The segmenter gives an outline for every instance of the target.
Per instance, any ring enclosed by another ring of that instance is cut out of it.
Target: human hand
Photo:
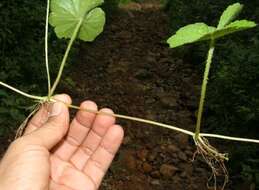
[[[115,118],[108,116],[79,111],[69,126],[69,112],[64,103],[57,102],[47,108],[47,106],[43,106],[30,121],[25,132],[24,136],[18,139],[11,144],[0,164],[0,184],[1,190],[81,190],[97,190],[119,147],[123,138],[123,131],[121,127],[115,124]],[[90,101],[86,101],[81,104],[81,108],[86,109],[97,110],[96,104]],[[67,103],[71,105],[71,99],[65,95],[59,95],[55,98]],[[113,112],[107,108],[100,111],[111,113]]]

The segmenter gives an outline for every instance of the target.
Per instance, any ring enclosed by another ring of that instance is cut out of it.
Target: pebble
[[[160,181],[158,180],[152,180],[151,183],[153,185],[160,185]]]
[[[171,165],[167,164],[163,164],[160,168],[160,172],[164,177],[169,178],[173,176],[178,170],[179,169]]]
[[[127,145],[130,144],[131,140],[132,139],[128,136],[126,136],[123,140],[123,145]]]
[[[179,147],[182,149],[186,149],[187,147],[188,145],[189,147],[189,137],[187,135],[183,134],[179,134],[175,136],[176,139],[179,144]]]
[[[187,161],[188,159],[188,158],[184,152],[179,152],[178,156],[179,158],[180,159],[184,161]]]
[[[161,176],[159,171],[155,171],[151,172],[151,177],[156,178],[160,178],[160,176]]]
[[[167,150],[169,151],[167,152],[174,153],[175,153],[179,151],[179,148],[175,145],[168,145]]]
[[[142,167],[143,167],[144,174],[145,173],[150,173],[151,172],[153,168],[152,167],[149,163],[145,162]]]
[[[171,95],[167,94],[163,94],[159,96],[160,98],[161,105],[165,108],[174,108],[178,107],[177,98]]]
[[[137,165],[135,157],[134,157],[132,152],[130,151],[128,151],[128,153],[127,151],[123,157],[124,157],[124,162],[127,169],[131,171],[135,171],[137,167]]]
[[[151,162],[155,160],[157,156],[157,152],[153,152],[149,154],[148,157],[148,161],[150,161]]]
[[[142,161],[146,161],[147,157],[149,151],[146,149],[141,149],[143,150],[139,150],[137,153],[138,158]]]

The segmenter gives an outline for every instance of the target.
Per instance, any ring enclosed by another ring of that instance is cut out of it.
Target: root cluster
[[[32,110],[30,114],[28,116],[22,123],[17,130],[16,133],[15,139],[17,139],[23,136],[25,130],[29,121],[40,108],[43,104],[44,106],[44,102],[39,102],[41,103],[38,103],[31,107],[31,111]]]
[[[224,177],[224,181],[220,189],[223,190],[225,189],[225,187],[229,180],[229,176],[224,162],[229,160],[228,159],[228,155],[223,153],[219,153],[217,149],[210,145],[207,139],[203,137],[199,137],[198,139],[194,139],[195,143],[197,147],[197,150],[194,155],[193,160],[197,155],[201,155],[204,160],[212,170],[212,174],[207,183],[209,189],[213,189],[217,190],[218,189],[218,185],[217,178],[220,177]],[[212,182],[213,186],[210,186]]]

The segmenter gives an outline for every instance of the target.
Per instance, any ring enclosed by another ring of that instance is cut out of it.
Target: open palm
[[[115,124],[115,118],[109,116],[99,115],[79,110],[75,117],[69,125],[69,114],[67,109],[64,105],[61,115],[48,118],[48,109],[44,107],[33,117],[28,126],[24,136],[9,149],[1,164],[2,165],[13,165],[7,169],[2,169],[2,173],[10,175],[24,176],[18,186],[28,187],[27,189],[74,190],[97,190],[123,139],[123,131],[121,127]],[[90,101],[86,101],[81,104],[81,108],[87,108],[93,110],[97,110],[96,104]],[[7,185],[11,182],[7,182],[4,187],[19,188],[13,184]],[[69,102],[68,97],[60,96],[59,99],[63,101]],[[103,109],[100,111],[111,113],[111,109]],[[1,166],[0,167],[0,175],[1,173]]]
[[[67,136],[56,148],[51,157],[51,175],[52,181],[50,185],[50,189],[57,190],[81,190],[85,189],[94,190],[98,188],[120,144],[123,136],[123,132],[120,126],[114,125],[115,119],[111,117],[99,115],[95,117],[95,114],[80,111],[72,122]],[[84,108],[97,109],[96,105],[91,102],[84,102],[81,106]],[[112,112],[108,109],[102,109],[103,112]]]

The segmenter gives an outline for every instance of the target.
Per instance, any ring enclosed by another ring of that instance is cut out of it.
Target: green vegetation
[[[33,1],[25,0],[20,1],[12,0],[4,0],[0,2],[0,16],[1,20],[0,25],[0,69],[0,79],[10,84],[15,85],[21,89],[28,91],[32,90],[36,93],[39,93],[42,89],[38,87],[43,83],[41,81],[45,81],[44,68],[42,56],[43,49],[42,46],[44,42],[42,38],[44,35],[44,27],[45,3],[38,0]],[[25,118],[24,111],[28,111],[25,105],[30,102],[25,99],[15,94],[11,94],[4,89],[1,89],[0,94],[0,110],[1,116],[0,121],[0,125],[5,127],[0,127],[0,135],[7,134],[11,132],[15,126]],[[38,81],[36,85],[34,81]]]

